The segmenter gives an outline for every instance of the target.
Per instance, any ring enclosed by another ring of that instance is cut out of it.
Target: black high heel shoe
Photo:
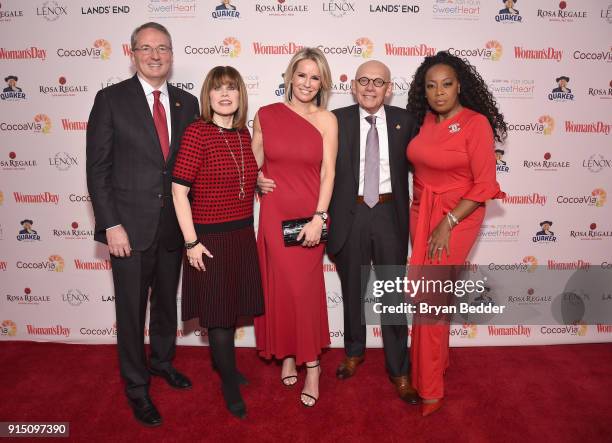
[[[240,393],[239,385],[235,382],[232,386],[225,383],[222,383],[222,391],[226,406],[230,413],[236,417],[241,419],[245,418],[247,413],[246,406],[244,402]]]
[[[308,407],[314,407],[318,401],[318,397],[315,397],[302,391],[301,393],[300,400],[303,406]],[[320,361],[315,364],[316,365],[310,366],[306,365],[304,366],[308,369],[313,369],[319,367],[320,367]],[[314,402],[311,404],[305,402],[303,396],[313,400]]]

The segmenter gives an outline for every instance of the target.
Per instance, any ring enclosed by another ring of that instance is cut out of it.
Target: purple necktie
[[[371,124],[367,134],[366,141],[364,177],[364,187],[363,192],[364,202],[372,209],[379,201],[380,162],[379,142],[378,133],[376,126],[376,116],[370,115],[364,118]]]

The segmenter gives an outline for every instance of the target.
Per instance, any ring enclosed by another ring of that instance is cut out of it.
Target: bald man
[[[351,84],[351,91],[358,104],[332,111],[337,116],[339,131],[339,145],[334,189],[329,209],[331,223],[327,251],[334,259],[341,282],[343,296],[345,357],[337,370],[337,377],[342,380],[353,376],[365,357],[366,341],[366,319],[371,318],[371,312],[364,313],[364,287],[373,264],[377,279],[394,279],[398,271],[389,269],[390,265],[405,267],[408,248],[408,217],[409,209],[407,145],[418,130],[416,122],[406,110],[383,103],[393,95],[390,69],[381,62],[373,60],[360,65]],[[409,381],[409,354],[407,348],[407,327],[405,317],[381,316],[381,327],[387,371],[401,398],[410,403],[416,403],[418,398]],[[398,303],[402,301],[403,294],[396,294]],[[372,302],[365,308],[372,311]]]
[[[407,144],[418,131],[417,123],[405,109],[384,105],[385,100],[392,96],[392,85],[389,68],[381,62],[373,60],[360,65],[351,84],[351,90],[358,104],[334,110],[338,123],[339,140],[334,189],[329,209],[330,223],[327,251],[335,262],[341,282],[343,296],[345,357],[336,371],[337,378],[344,380],[354,375],[365,357],[366,341],[366,318],[372,318],[372,304],[367,305],[368,313],[364,312],[364,292],[361,284],[368,281],[371,265],[375,266],[376,279],[389,280],[404,276],[408,245],[408,216],[409,210]],[[407,344],[407,326],[405,316],[387,316],[381,316],[381,327],[387,372],[401,399],[412,404],[418,403],[418,397],[409,380],[410,366]],[[275,183],[259,174],[258,187],[262,193],[273,192]],[[391,298],[383,301],[388,304],[403,302],[403,294],[390,294]]]

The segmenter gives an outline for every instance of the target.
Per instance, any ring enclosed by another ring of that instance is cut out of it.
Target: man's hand
[[[259,172],[257,180],[257,189],[258,187],[260,193],[262,194],[266,194],[273,191],[276,186],[275,182],[271,179],[265,178],[262,172]]]
[[[106,236],[110,254],[117,257],[129,257],[131,254],[131,248],[129,243],[129,239],[127,233],[121,224],[117,226],[110,228],[106,230]]]

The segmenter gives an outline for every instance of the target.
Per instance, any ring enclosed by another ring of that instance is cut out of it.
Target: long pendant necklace
[[[243,145],[241,139],[240,132],[241,131],[237,130],[237,134],[239,142],[240,147],[241,161],[241,167],[240,167],[227,139],[224,132],[222,127],[219,127],[219,131],[221,135],[222,135],[238,171],[238,175],[240,191],[238,196],[239,200],[243,200],[246,195],[244,188],[245,184],[245,169],[243,149]]]

